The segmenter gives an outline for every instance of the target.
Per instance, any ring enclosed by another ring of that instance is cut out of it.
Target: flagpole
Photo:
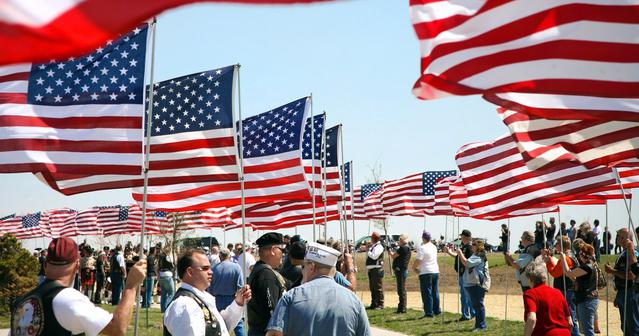
[[[310,114],[311,136],[311,162],[312,166],[311,183],[311,193],[312,209],[313,237],[313,242],[317,242],[316,235],[316,215],[315,184],[315,159],[314,126],[313,108],[312,97],[312,92],[310,95]]]
[[[239,174],[241,198],[241,213],[242,235],[242,246],[245,250],[246,240],[246,234],[245,191],[244,171],[243,160],[243,122],[241,108],[240,72],[241,64],[237,64],[234,66],[237,80],[237,107],[239,122],[238,130],[239,134],[238,147],[239,145]],[[243,259],[242,272],[245,280],[247,278],[246,255]]]
[[[503,325],[504,335],[508,336],[507,327],[507,321],[508,301],[509,281],[509,277],[507,276],[505,277],[506,287],[505,296],[504,317],[504,321]],[[505,254],[509,252],[510,242],[510,218],[508,218],[507,221],[508,231],[507,235],[507,239],[508,239],[503,249],[503,253]],[[506,266],[508,270],[508,264],[504,265]]]
[[[609,334],[609,302],[610,296],[609,287],[611,286],[606,286],[606,336],[610,335]],[[606,199],[605,201],[605,219],[606,227],[608,227],[608,203]],[[608,235],[610,235],[610,231],[608,231],[605,244],[606,251],[607,255],[609,253],[609,249],[608,244],[609,239]]]
[[[141,219],[140,245],[139,250],[139,255],[140,259],[144,257],[144,246],[145,228],[147,201],[148,177],[150,150],[150,139],[151,137],[154,96],[154,72],[156,37],[156,29],[157,19],[154,17],[151,23],[151,53],[149,87],[149,103],[147,120],[146,125],[146,138],[143,173],[143,199]],[[137,286],[136,290],[135,309],[134,336],[138,335],[139,328],[140,298],[140,290],[141,286]],[[148,311],[148,305],[146,309]]]
[[[341,203],[342,207],[340,214],[343,221],[339,224],[343,226],[344,233],[343,244],[343,248],[341,252],[344,253],[348,239],[348,225],[346,213],[345,188],[344,182],[345,180],[344,154],[343,149],[342,128],[342,124],[340,124],[338,129],[339,143],[340,149],[338,153],[338,165],[340,168],[340,189],[342,199]],[[354,240],[354,231],[353,233],[353,242]]]
[[[324,110],[324,123],[322,135],[321,154],[322,155],[321,160],[322,164],[321,167],[322,189],[322,195],[324,215],[324,241],[328,242],[327,232],[328,226],[327,209],[326,182],[326,123],[326,113]]]

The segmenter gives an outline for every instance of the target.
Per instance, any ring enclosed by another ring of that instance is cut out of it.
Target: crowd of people
[[[474,238],[468,229],[460,232],[458,244],[446,243],[440,248],[426,230],[422,234],[422,244],[416,248],[414,261],[407,235],[400,235],[397,243],[387,244],[377,232],[371,233],[371,242],[367,244],[365,265],[371,294],[371,304],[366,308],[354,293],[357,287],[356,268],[350,245],[337,241],[306,242],[299,236],[288,237],[275,232],[265,233],[254,243],[234,244],[182,250],[175,261],[170,249],[159,244],[144,251],[142,259],[137,253],[138,248],[129,243],[95,250],[85,242],[79,245],[69,238],[54,239],[46,250],[40,252],[39,286],[18,300],[12,308],[12,329],[15,335],[25,334],[25,330],[54,330],[56,335],[77,333],[118,335],[126,328],[138,285],[142,288],[142,308],[159,301],[164,317],[164,335],[228,335],[230,329],[237,335],[370,335],[366,310],[384,308],[384,254],[390,254],[399,300],[397,314],[407,313],[406,283],[410,270],[418,274],[424,318],[429,319],[442,314],[439,292],[439,275],[438,252],[453,258],[460,293],[461,321],[474,320],[474,331],[487,330],[484,299],[492,284],[485,240]],[[520,238],[517,257],[509,252],[510,233],[507,226],[503,226],[501,235],[504,261],[515,270],[515,276],[521,288],[525,310],[525,335],[593,335],[599,332],[597,310],[600,290],[608,285],[605,273],[610,273],[616,293],[615,301],[626,335],[639,335],[639,267],[632,232],[625,228],[618,230],[615,243],[621,250],[614,264],[598,266],[599,256],[613,252],[609,229],[600,230],[598,220],[592,227],[587,223],[556,226],[553,217],[548,223],[537,222],[534,231],[524,231]],[[112,315],[92,303],[117,305]]]

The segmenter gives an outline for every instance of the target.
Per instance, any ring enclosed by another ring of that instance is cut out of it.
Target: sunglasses
[[[192,268],[196,268],[201,270],[204,271],[208,271],[212,268],[211,267],[210,265],[194,265],[196,266],[191,266]]]

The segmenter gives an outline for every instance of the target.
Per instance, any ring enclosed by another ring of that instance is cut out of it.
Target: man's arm
[[[129,275],[126,280],[125,287],[120,302],[114,311],[112,320],[100,333],[104,335],[125,335],[128,326],[131,320],[131,318],[136,296],[136,291],[146,276],[146,272],[147,268],[145,259],[144,258],[132,267]]]
[[[383,252],[384,249],[382,245],[380,244],[376,244],[372,249],[367,252],[368,257],[377,260]]]

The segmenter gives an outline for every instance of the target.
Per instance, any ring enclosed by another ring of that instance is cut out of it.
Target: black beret
[[[283,238],[282,234],[275,232],[268,232],[257,239],[256,243],[259,247],[263,247],[275,245],[283,244]]]
[[[291,258],[301,260],[305,258],[306,250],[306,246],[304,243],[300,242],[296,242],[290,245],[290,250],[289,255]]]

